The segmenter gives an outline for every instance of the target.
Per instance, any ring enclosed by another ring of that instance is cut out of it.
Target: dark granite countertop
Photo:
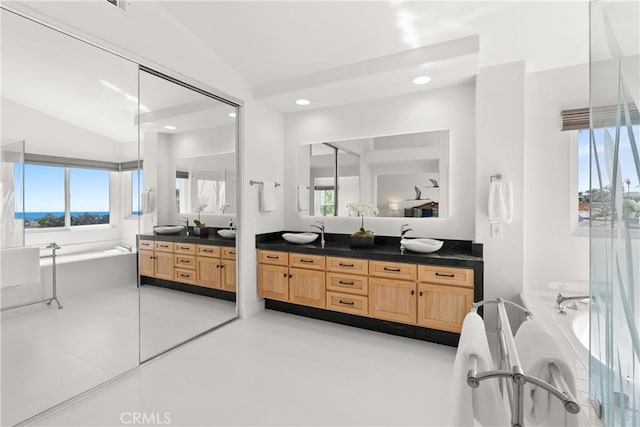
[[[185,232],[183,231],[178,234],[167,235],[165,234],[144,234],[138,235],[139,238],[148,240],[161,241],[180,243],[191,243],[213,245],[215,246],[236,247],[236,239],[229,239],[221,237],[217,233],[218,228],[209,227],[208,237],[189,235],[191,236],[186,236]]]
[[[286,242],[281,236],[287,231],[256,235],[256,247],[260,249],[287,252],[324,255],[409,263],[452,266],[474,268],[482,266],[483,262],[482,253],[482,245],[467,241],[439,239],[445,242],[442,249],[436,252],[427,254],[417,253],[406,250],[404,254],[400,254],[400,238],[388,236],[375,236],[375,248],[350,248],[350,235],[325,233],[325,249],[320,247],[320,238],[309,244],[294,244]]]

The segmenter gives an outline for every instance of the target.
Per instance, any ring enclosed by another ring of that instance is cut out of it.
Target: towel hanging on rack
[[[260,198],[260,212],[264,213],[276,210],[276,193],[275,189],[277,184],[274,182],[265,181],[262,185],[259,186]]]
[[[297,208],[299,212],[303,211],[307,211],[309,208],[309,194],[308,187],[304,186],[298,186],[297,189]]]
[[[144,214],[152,213],[153,209],[151,191],[150,189],[145,189],[147,190],[144,190],[141,196],[140,207],[140,211]]]
[[[513,211],[513,188],[511,182],[506,182],[501,179],[491,180],[489,192],[488,213],[489,221],[492,223],[509,223],[512,221]]]

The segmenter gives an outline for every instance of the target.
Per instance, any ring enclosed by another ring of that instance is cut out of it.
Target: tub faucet
[[[316,221],[319,225],[312,224],[311,227],[313,227],[319,229],[321,233],[321,248],[324,248],[325,246],[325,242],[324,235],[325,227],[323,222],[321,221]]]
[[[557,306],[557,307],[560,311],[558,312],[561,314],[566,314],[566,309],[567,307],[563,304],[565,301],[578,300],[590,299],[590,296],[578,296],[566,297],[559,293],[556,300]],[[570,308],[576,310],[578,310],[578,305],[574,302],[575,303],[567,308]]]
[[[409,228],[409,224],[403,224],[401,225],[400,236],[400,250],[401,254],[404,254],[405,249],[403,245],[402,244],[402,240],[407,232],[412,231],[412,230],[413,229]]]

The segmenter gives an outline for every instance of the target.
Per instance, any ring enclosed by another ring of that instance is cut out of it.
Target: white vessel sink
[[[158,234],[168,235],[171,234],[177,234],[184,230],[185,226],[183,225],[163,225],[159,226],[156,226],[152,229]]]
[[[421,238],[417,239],[401,239],[401,245],[406,249],[413,252],[424,253],[430,253],[438,251],[443,245],[443,241],[425,238]]]
[[[217,231],[217,234],[224,238],[232,239],[236,237],[236,230],[234,229],[221,229]]]
[[[302,233],[285,233],[281,236],[288,242],[298,244],[303,244],[310,243],[317,239],[318,235],[319,234],[308,232]]]

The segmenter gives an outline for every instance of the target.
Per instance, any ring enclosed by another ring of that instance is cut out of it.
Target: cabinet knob
[[[423,292],[421,290],[419,293],[419,296],[423,296]]]
[[[220,265],[216,265],[216,268],[220,268]]]
[[[286,273],[284,273],[283,277],[287,278],[288,276],[288,274]]]
[[[415,291],[413,290],[411,290],[411,295],[414,295],[415,293]]]
[[[294,276],[290,274],[289,273],[288,277],[291,278]]]

